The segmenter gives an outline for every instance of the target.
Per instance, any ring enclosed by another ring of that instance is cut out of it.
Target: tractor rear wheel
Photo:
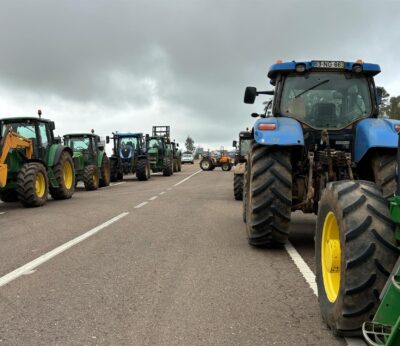
[[[182,164],[180,159],[178,159],[178,172],[181,172],[182,168]]]
[[[17,181],[17,190],[18,198],[25,207],[38,207],[46,204],[49,188],[48,178],[46,169],[41,163],[31,162],[29,163],[25,163],[18,174]]]
[[[315,242],[316,278],[320,308],[323,319],[335,335],[349,336],[360,335],[363,322],[371,320],[379,304],[379,295],[385,284],[399,254],[395,239],[387,201],[383,197],[379,188],[375,183],[363,181],[341,181],[328,184],[321,197],[317,220]]]
[[[382,188],[384,198],[389,198],[387,197],[393,196],[396,190],[396,179],[397,175],[396,172],[397,166],[395,153],[386,153],[388,154],[374,156],[372,159],[372,167],[376,184]]]
[[[99,181],[99,187],[105,187],[110,185],[110,161],[107,155],[105,153],[103,156],[102,164],[100,169],[100,173],[101,177]]]
[[[173,159],[173,172],[178,172],[178,164],[177,159]]]
[[[18,196],[16,189],[9,189],[5,190],[4,189],[1,193],[0,191],[0,199],[5,203],[15,202],[19,201]]]
[[[119,177],[118,170],[118,161],[112,158],[110,160],[110,180],[111,182],[115,182],[118,181],[118,175]]]
[[[204,171],[208,171],[213,169],[213,165],[211,161],[211,160],[207,159],[209,158],[205,158],[201,160],[200,164],[200,168]]]
[[[243,174],[234,174],[234,194],[235,200],[242,200],[243,198],[243,187],[244,179]]]
[[[65,150],[61,155],[59,160],[53,168],[53,172],[59,186],[57,187],[50,187],[50,193],[54,200],[58,200],[67,199],[71,198],[75,190],[75,180],[74,167],[73,160],[70,154]]]
[[[86,190],[89,191],[97,190],[99,186],[99,171],[96,165],[88,165],[87,167],[86,165],[83,175],[83,179],[84,185]]]
[[[166,158],[164,161],[163,174],[165,176],[171,176],[173,173],[173,162],[170,158]]]
[[[247,169],[246,169],[243,176],[243,190],[242,209],[242,218],[244,223],[246,223],[246,218],[247,200],[247,185],[249,184],[248,179]]]
[[[249,155],[250,159],[247,165],[248,182],[246,185],[246,227],[249,244],[255,246],[277,246],[285,244],[288,238],[291,213],[292,199],[292,177],[291,156],[289,151],[283,148],[275,148],[257,144],[253,144]]]
[[[149,163],[147,159],[141,159],[139,160],[138,160],[136,168],[136,176],[139,181],[147,181],[151,176]]]

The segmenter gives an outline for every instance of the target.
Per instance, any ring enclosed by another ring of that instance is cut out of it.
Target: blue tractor
[[[260,91],[253,87],[246,87],[244,103],[254,103],[256,96],[264,94],[273,96],[263,114],[252,113],[253,117],[259,117],[252,130],[253,142],[247,158],[243,203],[248,242],[254,246],[275,247],[287,243],[290,230],[291,213],[296,210],[318,214],[317,218],[315,239],[316,275],[322,317],[336,335],[360,335],[362,323],[372,317],[379,304],[379,296],[398,257],[399,249],[395,238],[387,200],[394,195],[396,188],[396,151],[400,121],[378,117],[382,93],[375,85],[374,78],[380,71],[379,65],[366,63],[359,59],[355,62],[331,61],[276,62],[267,73],[274,90]]]
[[[142,133],[120,133],[116,132],[111,139],[113,140],[113,153],[110,159],[110,163],[111,181],[123,180],[123,175],[131,174],[129,173],[136,174],[139,181],[145,181],[149,179],[151,175],[149,162],[145,147],[144,137]],[[107,141],[110,141],[109,137],[107,137]]]

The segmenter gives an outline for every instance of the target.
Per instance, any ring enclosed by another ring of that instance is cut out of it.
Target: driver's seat
[[[314,116],[314,125],[317,127],[322,128],[329,127],[333,127],[337,124],[336,105],[333,103],[319,103],[314,106],[313,114]]]

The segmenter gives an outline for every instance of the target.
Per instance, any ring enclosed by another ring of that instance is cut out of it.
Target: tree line
[[[390,97],[390,94],[383,87],[379,87],[382,91],[382,98],[380,110],[381,110],[381,114],[394,119],[400,119],[400,96],[394,96]]]

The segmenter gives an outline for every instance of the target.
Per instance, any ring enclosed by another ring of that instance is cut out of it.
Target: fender
[[[57,164],[63,152],[66,151],[73,157],[73,153],[71,149],[68,147],[58,144],[52,144],[48,152],[47,161],[49,167],[52,167]]]
[[[99,153],[98,151],[97,157],[97,161],[96,163],[98,168],[102,167],[103,162],[103,158],[105,154],[104,151],[100,151]]]
[[[354,144],[354,161],[359,162],[371,148],[397,148],[398,144],[398,134],[395,129],[395,125],[400,125],[400,120],[377,118],[370,118],[368,119],[364,119],[358,122],[356,126],[356,132]]]
[[[262,118],[257,120],[254,126],[254,138],[257,143],[264,145],[293,146],[293,145],[300,146],[304,146],[304,137],[302,128],[299,122],[293,118],[283,117],[271,117],[267,118]],[[271,130],[260,130],[259,128],[260,124],[275,124],[275,129]]]

